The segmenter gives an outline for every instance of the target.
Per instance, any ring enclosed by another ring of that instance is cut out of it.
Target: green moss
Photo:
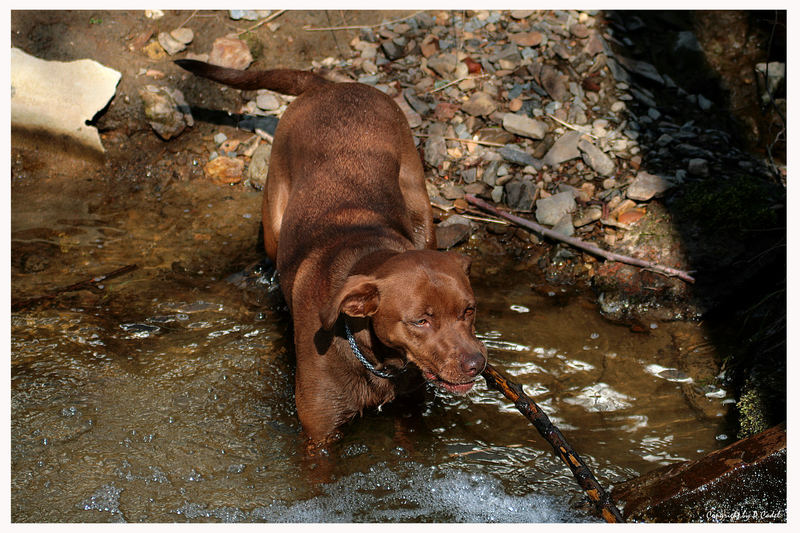
[[[757,388],[751,386],[747,388],[738,401],[737,406],[739,413],[739,420],[740,428],[738,438],[745,438],[765,430],[770,427],[767,414],[767,407],[764,400],[758,392]]]
[[[710,228],[719,229],[745,230],[775,228],[783,225],[781,218],[781,211],[775,207],[786,202],[780,188],[756,176],[738,175],[728,179],[720,178],[711,178],[697,182],[687,183],[684,187],[682,198],[676,202],[675,206],[678,213]]]

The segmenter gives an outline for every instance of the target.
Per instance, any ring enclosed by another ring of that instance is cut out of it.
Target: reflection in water
[[[517,410],[481,381],[466,398],[431,392],[424,406],[399,406],[369,413],[348,427],[344,439],[329,450],[324,473],[306,460],[293,405],[293,358],[286,314],[246,305],[241,291],[221,281],[207,287],[205,279],[196,300],[187,299],[187,289],[153,281],[150,291],[140,291],[121,312],[97,307],[35,310],[12,315],[12,518],[16,521],[298,521],[549,522],[595,520],[576,505],[584,496],[569,472]],[[569,304],[562,293],[556,306],[546,292],[504,288],[486,283],[475,287],[481,306],[478,327],[494,365],[513,376],[547,413],[606,487],[662,464],[693,458],[720,446],[721,419],[700,418],[685,402],[681,386],[693,386],[692,376],[679,369],[671,329],[688,325],[662,324],[642,335],[605,321],[577,297]],[[723,405],[724,393],[709,389],[709,400]]]

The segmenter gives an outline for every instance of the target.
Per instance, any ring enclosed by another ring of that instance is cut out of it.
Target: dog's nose
[[[483,371],[486,363],[484,356],[481,353],[477,352],[476,353],[466,354],[461,357],[461,368],[464,373],[470,377],[474,377],[478,374]]]

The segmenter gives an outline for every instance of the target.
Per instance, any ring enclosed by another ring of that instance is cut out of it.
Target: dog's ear
[[[456,261],[465,273],[468,278],[470,274],[472,260],[471,257],[457,252],[450,251],[446,253],[456,260]]]
[[[366,317],[375,314],[379,305],[380,297],[377,282],[374,277],[362,275],[349,276],[344,285],[319,312],[323,328],[330,330],[341,313],[355,317]]]

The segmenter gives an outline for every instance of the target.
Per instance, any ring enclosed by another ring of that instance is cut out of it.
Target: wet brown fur
[[[356,83],[334,83],[309,72],[289,70],[250,72],[222,68],[187,59],[177,63],[196,74],[242,89],[264,88],[298,96],[285,111],[276,129],[262,209],[266,253],[276,262],[281,288],[293,316],[297,366],[295,395],[299,420],[313,443],[325,443],[334,437],[339,427],[366,408],[379,406],[421,385],[422,376],[453,386],[471,383],[485,366],[485,349],[474,333],[474,297],[468,280],[469,259],[459,254],[435,251],[435,236],[422,165],[404,114],[390,98],[375,88]],[[355,357],[342,331],[345,318],[367,358],[383,370],[409,366],[398,378],[385,379],[370,373]]]

